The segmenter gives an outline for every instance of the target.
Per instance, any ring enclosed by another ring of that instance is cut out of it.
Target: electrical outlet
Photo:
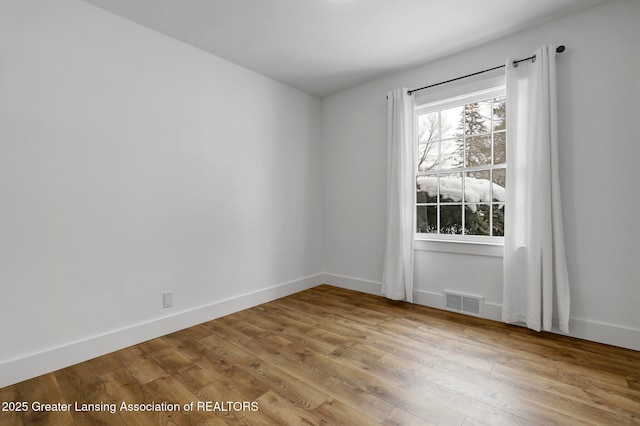
[[[163,295],[163,308],[168,308],[172,307],[172,292],[164,292]]]

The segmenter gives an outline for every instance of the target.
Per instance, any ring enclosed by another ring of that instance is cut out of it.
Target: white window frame
[[[503,78],[493,78],[464,87],[448,91],[445,95],[426,97],[421,101],[417,98],[414,119],[415,126],[414,133],[416,140],[418,133],[418,116],[424,114],[491,98],[507,96]],[[415,239],[420,248],[442,251],[466,252],[466,249],[456,248],[449,243],[463,243],[471,250],[472,254],[476,254],[478,246],[502,246],[505,238],[501,236],[490,236],[445,234],[415,233]],[[479,170],[489,170],[502,167],[494,167],[494,165],[488,165],[479,167],[451,169],[452,172],[459,172]],[[417,191],[414,191],[414,208],[417,208]],[[417,165],[414,165],[415,178],[419,176]],[[493,255],[501,256],[501,249]],[[416,150],[418,146],[417,139],[414,146]],[[445,247],[442,243],[447,243]],[[447,250],[442,249],[447,246]],[[474,247],[468,246],[470,244]]]

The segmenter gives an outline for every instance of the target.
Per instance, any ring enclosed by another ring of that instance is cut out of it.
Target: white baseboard
[[[569,327],[571,336],[583,339],[635,350],[640,352],[640,329],[633,328],[587,320],[584,319],[570,318]],[[563,334],[559,330],[557,334]]]
[[[205,322],[314,287],[323,283],[324,275],[319,274],[233,297],[157,319],[149,321],[70,343],[19,358],[0,363],[0,388],[72,365],[186,328]]]
[[[570,318],[570,336],[596,342],[640,351],[640,329],[576,318]],[[325,274],[325,283],[339,287],[376,295],[381,295],[382,283],[331,274]],[[439,309],[444,309],[444,294],[419,290],[414,290],[414,303]],[[499,304],[485,302],[483,306],[483,318],[502,322],[501,315],[501,305]],[[565,334],[554,328],[553,332],[560,334]]]
[[[338,287],[361,292],[364,293],[381,296],[382,292],[382,283],[355,278],[332,274],[324,274],[324,283]]]

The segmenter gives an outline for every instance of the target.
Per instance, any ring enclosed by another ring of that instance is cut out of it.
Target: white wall
[[[640,179],[640,135],[637,124],[640,113],[640,2],[633,0],[612,2],[401,73],[386,77],[323,99],[323,142],[325,149],[325,222],[325,267],[329,283],[379,293],[383,259],[386,194],[386,92],[397,87],[420,87],[504,63],[507,57],[527,57],[541,44],[565,44],[568,48],[558,59],[561,178],[565,232],[572,297],[572,335],[640,350],[640,229],[637,222],[640,200],[638,186]],[[499,319],[502,294],[502,262],[500,257],[417,250],[416,255],[416,297],[421,303],[441,307],[443,288],[483,295],[489,307],[485,316]]]
[[[562,174],[566,233],[572,289],[572,325],[575,335],[640,349],[639,233],[635,216],[640,206],[638,192],[640,148],[638,131],[640,2],[618,1],[323,99],[313,97],[117,17],[77,0],[3,0],[0,6],[0,343],[0,387],[320,283],[324,278],[328,283],[379,292],[383,260],[386,172],[386,92],[394,87],[416,87],[503,63],[506,56],[526,56],[542,43],[565,43],[569,49],[559,58]],[[493,251],[490,256],[418,250],[416,270],[418,301],[438,307],[443,288],[485,295],[488,317],[499,315],[502,282],[501,258]],[[174,291],[174,308],[161,308],[162,291]],[[617,215],[608,221],[596,208],[601,203]]]
[[[320,149],[320,100],[79,1],[3,0],[0,6],[0,338],[0,386],[27,378],[322,282],[322,203]],[[162,310],[162,292],[173,291],[173,308]]]

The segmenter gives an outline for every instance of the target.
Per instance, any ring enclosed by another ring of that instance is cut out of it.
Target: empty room
[[[441,425],[640,424],[640,125],[640,0],[0,0],[0,425]]]

